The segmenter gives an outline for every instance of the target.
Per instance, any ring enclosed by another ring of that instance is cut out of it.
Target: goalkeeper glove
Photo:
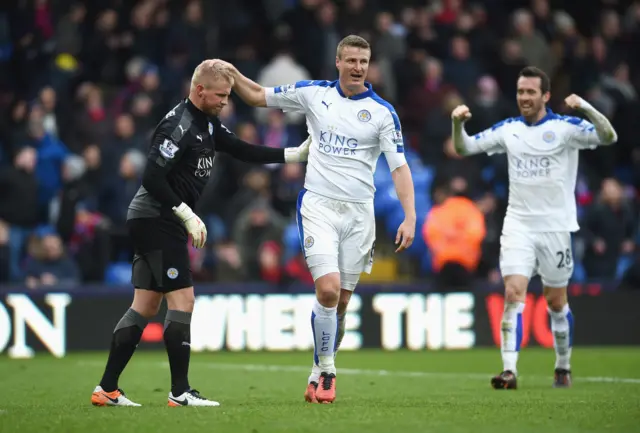
[[[187,204],[181,202],[181,205],[173,208],[174,213],[181,219],[185,227],[192,238],[192,245],[196,248],[202,248],[205,244],[207,236],[207,230],[205,225],[202,221],[192,210]]]
[[[285,162],[289,163],[306,162],[308,157],[310,147],[312,140],[310,135],[300,146],[293,148],[284,148],[284,154]]]

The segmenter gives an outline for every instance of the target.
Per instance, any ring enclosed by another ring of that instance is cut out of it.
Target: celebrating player
[[[194,247],[203,248],[207,235],[206,227],[199,217],[192,211],[211,173],[216,151],[225,152],[242,161],[261,163],[294,162],[307,161],[310,139],[297,148],[279,149],[251,145],[240,140],[225,128],[217,117],[228,101],[233,81],[231,73],[225,67],[210,60],[203,62],[195,69],[188,98],[181,102],[160,121],[153,135],[147,163],[140,188],[129,206],[127,224],[135,251],[132,269],[132,282],[135,288],[133,304],[116,326],[112,338],[110,353],[100,385],[95,388],[91,400],[96,406],[141,406],[128,399],[118,385],[119,377],[136,349],[148,320],[158,313],[164,295],[168,306],[163,334],[171,371],[171,391],[168,397],[168,406],[218,406],[219,403],[205,398],[189,386],[188,373],[190,354],[190,322],[195,300],[187,246],[189,235]]]
[[[315,345],[313,366],[304,397],[308,402],[333,402],[336,396],[336,370],[334,358],[344,333],[346,308],[362,272],[370,272],[373,261],[375,237],[375,220],[373,207],[374,187],[373,175],[379,155],[383,152],[391,170],[397,193],[406,216],[396,235],[397,253],[410,246],[414,238],[416,219],[412,176],[405,159],[400,121],[393,107],[376,94],[366,79],[371,52],[369,43],[361,37],[352,35],[343,39],[337,47],[336,66],[340,75],[337,81],[304,81],[266,89],[247,78],[231,66],[235,80],[234,89],[245,102],[254,107],[273,107],[305,114],[312,141],[304,188],[299,195],[297,219],[301,246],[315,283],[316,299],[310,318]]]
[[[556,360],[553,385],[557,387],[571,387],[571,371],[570,360],[573,341],[574,319],[567,300],[567,285],[573,271],[571,233],[578,230],[574,192],[577,174],[579,150],[616,143],[617,135],[607,118],[579,96],[571,95],[565,99],[566,106],[584,113],[593,123],[574,117],[556,115],[546,107],[550,97],[550,80],[544,72],[534,67],[526,67],[520,73],[517,84],[517,100],[521,117],[507,119],[472,137],[465,132],[463,125],[472,115],[465,105],[457,106],[452,113],[452,135],[456,150],[461,155],[506,153],[508,160],[509,188],[508,206],[501,238],[500,267],[505,286],[505,304],[501,328],[501,348],[504,370],[490,381],[495,389],[517,389],[517,360],[523,336],[523,313],[529,280],[536,273],[540,274],[551,320]]]

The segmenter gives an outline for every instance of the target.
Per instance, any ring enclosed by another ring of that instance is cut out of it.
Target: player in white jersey
[[[578,230],[574,192],[578,166],[579,149],[592,149],[599,145],[610,145],[617,141],[616,133],[608,120],[592,106],[577,95],[568,96],[564,101],[569,107],[585,114],[592,122],[575,117],[557,115],[545,107],[550,97],[550,80],[544,72],[534,67],[526,67],[520,73],[517,85],[517,101],[521,116],[504,120],[470,138],[464,130],[463,123],[472,116],[467,106],[457,106],[452,113],[452,136],[457,152],[461,155],[506,153],[508,161],[509,187],[508,205],[501,238],[500,267],[505,286],[505,304],[501,328],[501,348],[504,370],[490,381],[495,389],[517,389],[517,360],[523,336],[523,314],[528,284],[531,277],[537,273],[541,276],[551,322],[556,358],[553,386],[566,387],[571,385],[570,357],[573,340],[574,319],[567,300],[567,285],[573,271],[571,233]]]
[[[303,191],[299,194],[297,219],[302,250],[315,282],[316,299],[311,316],[315,345],[313,368],[306,388],[305,399],[310,402],[332,402],[335,398],[335,368],[334,357],[344,333],[344,321],[347,305],[363,271],[369,273],[373,262],[375,235],[373,200],[375,190],[373,176],[379,155],[383,152],[391,170],[397,193],[405,213],[405,219],[398,229],[396,240],[398,253],[410,246],[414,238],[416,219],[412,177],[405,158],[400,122],[394,108],[375,93],[366,79],[371,52],[369,43],[361,37],[352,35],[343,39],[337,47],[336,66],[340,75],[337,81],[305,81],[269,88],[264,88],[236,72],[234,89],[245,102],[255,107],[272,107],[304,113],[312,141]]]

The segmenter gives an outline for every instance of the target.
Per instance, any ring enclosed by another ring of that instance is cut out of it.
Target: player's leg
[[[348,305],[356,285],[359,279],[359,274],[341,274],[341,283],[342,287],[340,293],[337,309],[338,329],[336,340],[336,346],[334,356],[337,355],[345,333],[346,325],[345,321]],[[355,283],[351,282],[355,279]]]
[[[195,302],[194,288],[192,286],[166,292],[167,306],[167,312],[165,317],[163,337],[170,365],[171,379],[171,391],[168,398],[168,406],[172,407],[189,406],[219,406],[218,402],[209,400],[200,395],[198,391],[190,387],[188,376],[190,358],[191,330],[191,319]]]
[[[127,398],[118,386],[119,378],[135,351],[140,341],[143,331],[149,320],[157,314],[162,300],[162,293],[135,288],[133,304],[125,313],[114,329],[108,359],[100,384],[95,388],[91,399],[93,404],[97,406],[140,406]]]
[[[336,355],[345,333],[346,325],[345,321],[347,308],[352,295],[359,281],[362,272],[370,273],[373,265],[375,246],[375,215],[372,203],[352,203],[347,205],[350,208],[348,212],[350,222],[345,228],[345,233],[339,244],[339,261],[341,285],[340,299],[338,305],[338,334],[336,342]]]
[[[157,268],[161,266],[162,251],[157,250],[156,237],[157,228],[151,220],[142,219],[127,221],[130,237],[136,254],[132,264],[132,282],[135,288],[133,303],[115,327],[112,337],[110,352],[105,370],[100,385],[96,387],[92,395],[92,404],[99,406],[128,405],[135,405],[123,395],[122,390],[118,388],[118,381],[120,376],[136,349],[148,320],[157,314],[163,295],[158,283],[160,279]]]
[[[543,286],[543,291],[548,307],[556,355],[553,387],[570,387],[572,382],[571,377],[571,367],[570,362],[573,342],[574,324],[573,314],[568,304],[567,287],[573,271],[573,262],[570,233],[546,233],[540,235],[539,243],[540,257],[540,270]]]
[[[334,352],[334,361],[345,333],[345,321],[347,308],[353,291],[341,287],[337,310],[337,333]],[[305,395],[305,399],[309,402],[317,402],[315,396],[319,380],[322,372],[320,368],[314,361],[311,373],[308,380],[308,386]],[[345,278],[345,274],[341,274],[341,282],[343,286],[345,281],[352,280],[354,276],[349,274]],[[359,274],[355,276],[359,278]],[[348,288],[350,286],[347,282]]]
[[[505,286],[505,297],[503,315],[501,323],[501,352],[503,364],[502,372],[491,379],[491,385],[496,389],[517,389],[517,363],[523,336],[523,319],[528,283],[536,268],[535,247],[532,237],[524,233],[508,233],[501,236],[500,266]]]
[[[334,354],[337,329],[337,308],[340,290],[340,275],[338,265],[338,233],[339,215],[336,215],[333,201],[303,190],[298,197],[297,221],[301,245],[309,269],[314,280],[316,297],[311,314],[311,324],[314,342],[313,368],[305,392],[305,400],[309,402],[332,402],[335,398],[335,382],[336,370],[334,360]]]
[[[319,375],[315,396],[318,402],[334,402],[336,393],[336,370],[334,357],[338,327],[337,311],[340,289],[340,274],[337,270],[337,264],[329,266],[325,263],[314,266],[310,264],[310,269],[315,280],[316,294],[316,301],[312,311],[311,322],[315,345],[314,356],[314,362],[318,367]],[[308,263],[313,263],[314,259],[322,256],[308,257]],[[329,268],[336,270],[329,272]],[[317,274],[323,274],[316,278]]]
[[[165,233],[178,233],[174,236],[167,236],[163,241],[164,245],[161,270],[162,285],[167,303],[167,312],[165,317],[163,337],[170,365],[171,379],[171,391],[168,396],[168,406],[172,407],[185,406],[219,406],[218,402],[206,399],[195,390],[190,387],[188,376],[190,359],[191,329],[191,319],[195,303],[195,299],[192,276],[190,270],[190,263],[186,233],[181,225],[171,226],[167,224]]]

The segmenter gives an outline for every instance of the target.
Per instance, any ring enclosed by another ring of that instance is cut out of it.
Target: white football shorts
[[[320,277],[332,272],[339,272],[341,276],[341,287],[348,290],[354,290],[362,272],[370,273],[373,264],[375,241],[375,219],[373,203],[356,203],[332,199],[303,189],[298,197],[297,208],[297,221],[300,240],[305,259],[315,281]]]
[[[510,275],[522,275],[530,278],[537,274],[541,276],[542,282],[545,287],[556,288],[566,287],[573,273],[573,262],[571,238],[571,232],[543,232],[509,231],[503,233],[501,237],[500,260],[500,269],[503,277]]]

